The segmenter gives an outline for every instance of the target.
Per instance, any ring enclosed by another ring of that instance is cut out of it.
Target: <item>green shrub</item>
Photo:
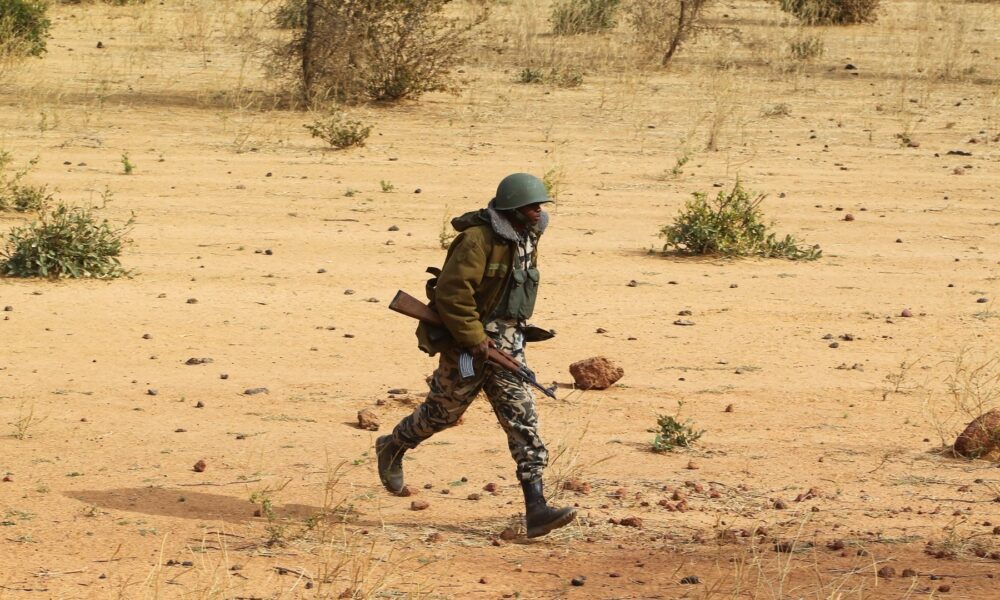
[[[10,211],[25,212],[41,210],[52,200],[52,196],[44,185],[39,186],[23,184],[22,180],[38,161],[37,157],[29,161],[28,165],[8,175],[7,169],[12,161],[11,154],[0,150],[0,211]]]
[[[575,68],[570,67],[556,68],[550,69],[547,73],[538,68],[526,67],[520,71],[515,80],[516,82],[526,84],[534,84],[547,83],[557,87],[568,88],[580,87],[583,83],[583,72]]]
[[[46,50],[46,40],[49,36],[50,20],[46,17],[47,3],[42,0],[0,0],[0,54],[5,54],[17,56],[41,56]]]
[[[793,15],[805,24],[812,25],[847,25],[873,22],[877,20],[881,0],[779,0],[779,5],[782,10]]]
[[[814,260],[822,256],[819,246],[803,246],[789,234],[779,240],[764,221],[760,205],[765,195],[751,195],[738,181],[730,192],[720,191],[713,202],[705,193],[696,191],[672,224],[661,228],[661,237],[667,238],[663,251],[673,250],[681,254],[698,255],[719,255],[728,257],[759,256],[767,258],[784,258],[792,260]]]
[[[126,274],[118,259],[124,246],[131,241],[126,237],[134,221],[130,220],[121,227],[113,225],[106,219],[100,219],[89,209],[61,204],[42,211],[38,220],[25,226],[12,229],[7,236],[6,244],[0,252],[0,273],[7,276],[22,277],[46,277],[50,278],[69,277],[115,278]]]
[[[683,422],[678,420],[683,403],[678,403],[678,415],[662,415],[658,416],[656,434],[652,443],[652,450],[657,453],[670,452],[679,447],[686,448],[691,446],[701,438],[705,430],[694,430],[692,420],[688,419]]]
[[[340,110],[334,110],[326,118],[318,119],[312,123],[303,125],[311,133],[312,137],[319,138],[326,142],[335,149],[344,149],[356,146],[364,146],[366,140],[370,134],[372,126],[363,124],[361,121],[348,119]]]
[[[606,31],[613,29],[617,23],[617,13],[622,0],[560,0],[553,5],[550,18],[554,33],[560,35],[568,35]]]

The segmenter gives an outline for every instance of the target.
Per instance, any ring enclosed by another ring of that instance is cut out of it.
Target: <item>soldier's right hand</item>
[[[480,360],[485,360],[491,347],[495,347],[493,340],[488,337],[483,342],[469,348],[469,350],[475,359]]]

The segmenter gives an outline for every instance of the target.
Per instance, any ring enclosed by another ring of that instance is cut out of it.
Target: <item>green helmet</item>
[[[515,173],[504,178],[498,186],[493,206],[498,210],[511,210],[536,203],[547,203],[552,201],[548,196],[545,185],[538,177],[525,173]]]

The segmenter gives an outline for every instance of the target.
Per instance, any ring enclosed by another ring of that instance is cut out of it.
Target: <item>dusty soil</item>
[[[112,282],[0,279],[0,414],[1,598],[311,598],[315,597],[520,598],[1000,598],[1000,474],[995,463],[954,459],[944,449],[968,421],[967,411],[995,401],[998,388],[972,370],[998,354],[1000,257],[1000,5],[890,1],[877,25],[801,31],[770,4],[742,0],[716,8],[712,23],[741,30],[742,42],[721,32],[685,49],[669,72],[642,72],[587,62],[587,40],[563,42],[545,36],[502,57],[484,47],[463,66],[464,88],[456,95],[432,93],[413,103],[351,111],[376,127],[365,149],[327,151],[301,127],[315,117],[303,112],[259,110],[257,69],[237,51],[250,3],[167,0],[147,7],[56,6],[48,56],[4,75],[0,96],[0,144],[21,162],[40,157],[30,181],[50,184],[68,202],[95,205],[106,188],[114,197],[101,212],[118,223],[135,214],[134,242],[122,259],[133,275]],[[413,323],[385,308],[397,288],[420,293],[426,266],[440,264],[442,219],[484,205],[501,176],[520,170],[553,175],[562,187],[541,250],[544,282],[536,320],[559,334],[529,352],[542,381],[560,382],[559,401],[539,401],[543,433],[556,457],[548,473],[556,502],[578,504],[578,522],[536,542],[522,538],[520,496],[503,436],[485,402],[477,402],[461,424],[409,454],[404,466],[416,497],[391,497],[379,487],[370,449],[378,433],[357,429],[357,411],[372,408],[385,430],[415,407],[434,362],[415,349]],[[823,247],[819,261],[693,259],[661,254],[658,234],[694,192],[728,188],[736,181],[769,196],[762,206],[779,231]],[[603,354],[624,368],[626,377],[607,391],[572,391],[569,363]],[[650,452],[657,416],[678,411],[705,435],[690,451]],[[554,57],[585,69],[578,88],[514,83],[520,66]],[[500,7],[495,18],[513,31],[546,30],[544,9],[515,1]],[[794,35],[822,35],[826,53],[812,64],[784,59]],[[588,494],[559,489],[572,477],[590,486]],[[0,227],[18,226],[25,218],[3,213]],[[672,325],[683,309],[694,326]],[[637,516],[642,528],[611,522]],[[136,169],[123,175],[123,152]]]

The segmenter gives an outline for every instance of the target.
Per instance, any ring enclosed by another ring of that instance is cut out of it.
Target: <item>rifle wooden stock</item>
[[[389,308],[401,314],[435,325],[444,325],[439,315],[427,305],[416,298],[399,289],[394,298],[389,304]],[[521,363],[504,351],[490,347],[487,358],[508,371],[515,372],[522,367]]]

